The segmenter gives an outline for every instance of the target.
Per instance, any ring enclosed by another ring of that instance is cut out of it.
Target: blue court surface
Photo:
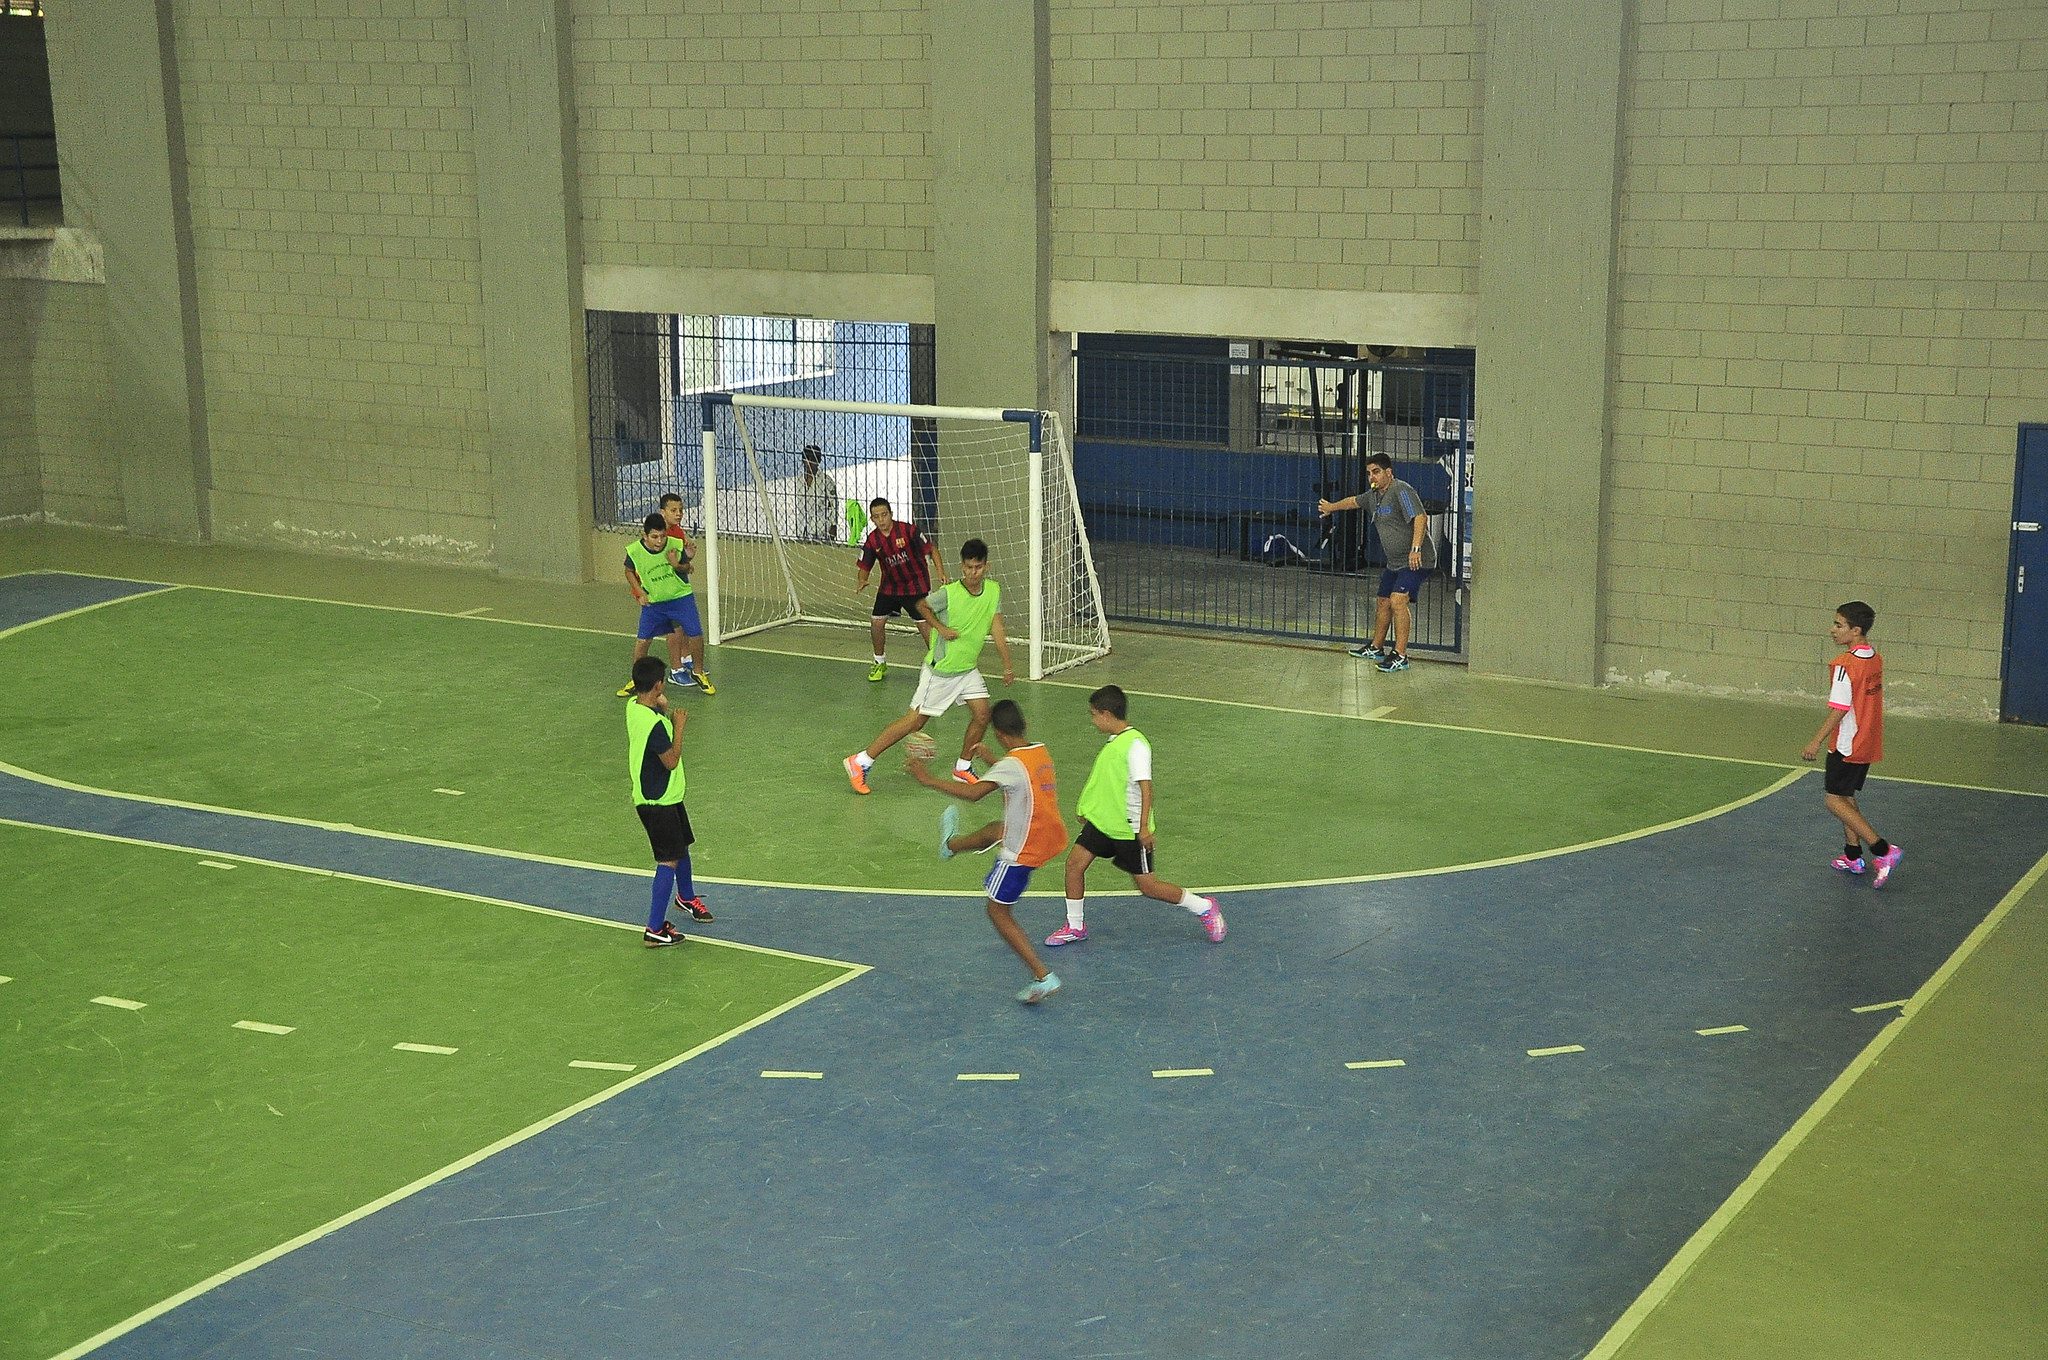
[[[1726,815],[1619,845],[1501,868],[1227,897],[1229,940],[1211,946],[1185,912],[1124,896],[1093,901],[1090,942],[1047,953],[1067,988],[1037,1009],[1010,999],[1025,975],[988,928],[978,900],[722,887],[707,935],[870,964],[874,971],[550,1130],[158,1316],[95,1352],[108,1357],[247,1357],[1002,1356],[1349,1356],[1564,1360],[1586,1351],[1785,1131],[2035,862],[2048,838],[2048,799],[1877,781],[1870,792],[1887,825],[1911,829],[1904,869],[1882,894],[1825,867],[1833,828],[1814,775]],[[11,776],[0,781],[0,816],[424,883],[618,920],[645,907],[638,878],[70,791]],[[1058,899],[1029,898],[1018,915],[1036,938],[1058,923]]]

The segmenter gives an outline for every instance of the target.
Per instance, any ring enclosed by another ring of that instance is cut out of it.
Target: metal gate
[[[1076,476],[1109,614],[1113,620],[1322,640],[1352,640],[1370,635],[1384,554],[1360,513],[1318,516],[1317,499],[1341,499],[1366,488],[1365,458],[1384,451],[1429,511],[1437,565],[1414,599],[1411,650],[1462,658],[1472,513],[1473,373],[1471,350],[1431,351],[1418,363],[1356,358],[1358,347],[1162,336],[1080,336],[1076,356]]]

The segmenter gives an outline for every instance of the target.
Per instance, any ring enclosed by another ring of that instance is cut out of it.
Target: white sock
[[[871,769],[874,763],[874,759],[864,749],[854,754],[854,759],[862,770]]]
[[[1195,914],[1199,914],[1207,910],[1210,905],[1208,900],[1196,894],[1191,890],[1183,889],[1183,895],[1178,905]]]
[[[1066,898],[1065,903],[1067,924],[1077,930],[1085,930],[1084,919],[1084,899]]]
[[[956,761],[955,769],[959,772],[971,772],[972,762],[970,759],[960,759]]]
[[[873,658],[874,664],[879,665],[885,664],[885,656],[881,654],[876,654]]]

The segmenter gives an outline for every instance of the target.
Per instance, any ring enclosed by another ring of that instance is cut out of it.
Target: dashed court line
[[[956,1081],[965,1082],[1012,1082],[1021,1080],[1021,1074],[1013,1072],[985,1072],[983,1073],[961,1073],[956,1076]]]
[[[295,1027],[278,1025],[259,1021],[241,1020],[234,1023],[233,1028],[278,1036],[288,1035],[296,1032]]]
[[[1360,1070],[1401,1068],[1407,1065],[1404,1059],[1378,1059],[1346,1062],[1345,1067],[1350,1070]]]
[[[200,867],[231,871],[238,867],[231,863],[207,859],[198,861]]]
[[[1585,1046],[1576,1044],[1527,1049],[1526,1053],[1529,1058],[1541,1058],[1574,1054],[1586,1052]]]
[[[1732,1024],[1721,1026],[1705,1028],[1694,1030],[1695,1034],[1704,1037],[1709,1037],[1748,1032],[1748,1027],[1740,1024]]]
[[[402,1042],[393,1045],[393,1050],[438,1055],[452,1055],[459,1052],[459,1048],[437,1045]]]
[[[91,998],[91,1004],[133,1011],[138,1011],[145,1008],[147,1003],[124,998],[103,995]]]
[[[1859,1006],[1851,1007],[1852,1011],[1859,1014],[1870,1013],[1891,1009],[1903,1009],[1908,1003],[1906,999],[1900,999]]]
[[[1215,1075],[1214,1069],[1206,1067],[1198,1068],[1178,1068],[1156,1069],[1150,1074],[1156,1079],[1167,1079],[1209,1077]]]
[[[765,1079],[787,1079],[822,1080],[824,1076],[823,1071],[767,1070],[763,1070],[759,1075]]]
[[[637,1070],[636,1065],[621,1063],[585,1060],[572,1060],[567,1064],[572,1068],[627,1073]]]

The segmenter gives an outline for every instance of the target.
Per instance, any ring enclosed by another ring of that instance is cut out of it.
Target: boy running
[[[872,664],[867,679],[878,683],[886,678],[885,629],[890,617],[899,613],[914,621],[924,645],[929,649],[931,626],[916,607],[936,584],[948,584],[939,550],[910,522],[895,521],[889,500],[877,496],[869,505],[871,528],[862,541],[854,593],[864,592],[874,564],[881,563],[881,578],[871,615]]]
[[[634,665],[647,656],[652,638],[667,632],[671,682],[683,687],[698,686],[707,695],[717,693],[702,665],[703,642],[701,625],[692,587],[687,579],[688,564],[671,535],[667,513],[653,513],[644,518],[642,535],[627,547],[623,570],[629,590],[641,609],[633,660]],[[680,498],[676,496],[674,513],[680,533]],[[630,684],[618,692],[622,698],[635,692]],[[688,545],[687,534],[680,535],[682,545]]]
[[[694,839],[684,800],[685,775],[681,762],[680,731],[686,716],[670,712],[663,686],[664,665],[658,658],[642,657],[633,666],[633,696],[626,704],[628,767],[636,809],[645,828],[656,865],[651,907],[642,939],[649,948],[679,943],[684,937],[666,918],[670,902],[702,923],[714,918],[694,889],[689,849]]]
[[[1030,971],[1032,981],[1016,995],[1021,1003],[1036,1004],[1061,987],[1058,977],[1043,965],[1010,910],[1025,891],[1033,870],[1056,856],[1068,841],[1058,808],[1055,774],[1050,756],[1044,745],[1027,740],[1025,719],[1017,703],[1006,699],[992,706],[992,724],[1006,755],[1000,760],[984,749],[981,756],[991,760],[989,771],[969,784],[935,778],[920,759],[906,758],[906,769],[918,782],[958,800],[973,802],[1000,790],[1004,815],[973,832],[959,833],[959,808],[950,805],[941,813],[939,857],[946,860],[959,853],[1001,848],[985,883],[987,913],[996,931]]]
[[[1881,838],[1861,813],[1856,796],[1865,783],[1869,767],[1882,757],[1882,659],[1866,637],[1876,615],[1869,604],[1856,600],[1839,606],[1830,630],[1831,641],[1847,649],[1832,662],[1828,716],[1802,753],[1802,759],[1813,762],[1826,744],[1825,804],[1843,825],[1846,839],[1843,852],[1832,860],[1834,869],[1858,876],[1874,865],[1873,888],[1884,888],[1902,858],[1902,848]],[[1867,862],[1862,850],[1866,842],[1871,852]]]
[[[1154,833],[1151,747],[1145,736],[1127,722],[1127,696],[1117,685],[1105,685],[1089,696],[1090,720],[1108,739],[1096,758],[1079,803],[1082,827],[1067,855],[1065,875],[1066,923],[1045,939],[1046,946],[1058,947],[1088,939],[1084,918],[1084,882],[1088,868],[1098,858],[1107,858],[1130,876],[1144,896],[1183,907],[1197,916],[1210,942],[1221,942],[1228,932],[1217,902],[1160,879],[1153,872]]]
[[[1003,684],[1013,684],[1015,676],[1001,612],[1001,587],[986,576],[988,551],[984,541],[975,537],[963,543],[960,559],[961,580],[948,583],[915,606],[932,629],[919,684],[908,712],[887,727],[868,747],[845,758],[842,763],[854,792],[864,795],[871,792],[866,776],[879,754],[958,703],[970,709],[970,718],[953,778],[969,786],[978,782],[972,771],[972,757],[992,717],[987,687],[976,665],[983,645],[992,639],[1003,661]]]

